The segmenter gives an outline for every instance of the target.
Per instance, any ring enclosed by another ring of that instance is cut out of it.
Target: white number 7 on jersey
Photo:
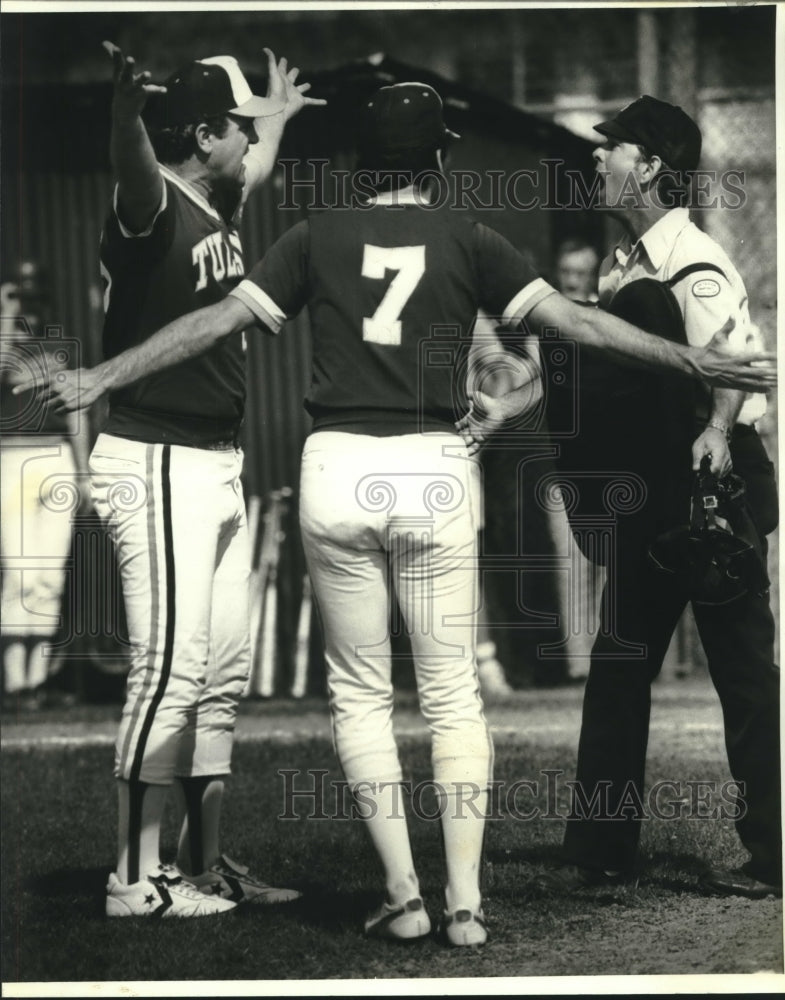
[[[363,341],[386,345],[401,345],[401,323],[399,317],[425,271],[425,246],[381,247],[365,244],[361,272],[364,277],[383,280],[387,270],[398,271],[372,317],[363,319]]]

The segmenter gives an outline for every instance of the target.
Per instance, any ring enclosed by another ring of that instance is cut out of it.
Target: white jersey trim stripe
[[[277,304],[257,285],[248,279],[243,279],[229,294],[241,300],[268,329],[275,334],[279,333],[287,317]]]
[[[203,210],[213,218],[222,221],[220,215],[196,189],[190,184],[182,179],[174,172],[163,164],[159,164],[159,169],[163,177],[167,179],[177,187],[189,198]]]
[[[503,312],[503,322],[507,323],[524,318],[526,314],[545,298],[556,291],[547,281],[538,277],[519,291],[510,302]]]
[[[147,237],[151,234],[158,216],[167,208],[167,192],[166,185],[163,183],[163,192],[160,204],[147,228],[143,232],[135,233],[127,229],[120,218],[118,210],[118,201],[119,185],[115,185],[112,204],[114,213],[122,236],[128,239],[139,239]]]

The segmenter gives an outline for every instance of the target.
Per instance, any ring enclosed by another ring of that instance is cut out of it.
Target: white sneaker
[[[365,934],[370,937],[401,940],[412,940],[427,935],[431,929],[431,922],[421,897],[416,897],[401,904],[391,904],[384,901],[379,908],[368,916],[364,925]]]
[[[172,865],[160,865],[157,874],[150,874],[144,879],[128,885],[121,882],[115,873],[110,874],[107,886],[106,915],[110,917],[147,916],[162,918],[175,917],[195,917],[222,914],[235,908],[235,903],[217,896],[207,896],[182,879]]]
[[[460,947],[461,946],[478,947],[486,943],[488,935],[484,914],[482,910],[473,911],[467,908],[458,908],[451,912],[445,911],[443,916],[442,930],[447,942],[451,945]]]
[[[257,904],[277,904],[290,902],[300,898],[302,894],[298,890],[273,887],[250,874],[248,867],[237,864],[223,854],[219,861],[201,875],[193,876],[180,872],[181,878],[202,893],[237,903],[250,902]]]

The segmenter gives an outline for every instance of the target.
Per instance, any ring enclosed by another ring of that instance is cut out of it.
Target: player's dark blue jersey
[[[494,231],[453,211],[409,204],[324,212],[292,228],[270,250],[232,294],[242,299],[262,322],[276,332],[286,318],[308,305],[313,337],[313,372],[305,407],[315,417],[315,426],[395,434],[453,425],[460,391],[460,344],[468,348],[470,332],[479,308],[493,316],[517,314],[517,299],[524,313],[552,290],[515,249]]]
[[[105,357],[110,358],[139,343],[173,319],[223,299],[244,273],[241,241],[234,221],[228,223],[193,187],[162,166],[165,190],[162,206],[146,233],[134,236],[123,229],[114,205],[105,224],[101,242],[102,273],[106,282],[103,344]],[[110,395],[110,411],[105,432],[148,442],[201,446],[235,438],[243,416],[245,396],[245,363],[242,333],[224,339],[206,353],[171,368],[156,372]]]

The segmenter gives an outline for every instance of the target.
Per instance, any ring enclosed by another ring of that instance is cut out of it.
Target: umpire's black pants
[[[601,630],[595,643],[585,692],[576,777],[583,802],[574,799],[564,843],[566,860],[587,868],[629,871],[634,865],[640,833],[640,812],[634,803],[644,802],[644,777],[650,713],[650,685],[659,672],[676,625],[689,599],[673,578],[657,572],[646,557],[651,536],[640,529],[647,519],[631,520],[629,530],[620,522],[615,588],[604,589]],[[710,673],[722,706],[729,766],[733,780],[743,785],[746,809],[736,822],[738,834],[752,857],[744,869],[752,876],[776,883],[781,881],[780,762],[779,739],[779,671],[774,662],[774,623],[767,596],[750,595],[724,606],[692,605]],[[773,468],[755,430],[738,427],[732,443],[734,471],[745,480],[751,516],[762,539],[777,525],[777,499]],[[617,637],[646,646],[643,656],[620,659]],[[601,815],[592,815],[589,807],[597,794]],[[615,610],[607,605],[615,589]],[[667,776],[677,782],[678,774]]]

